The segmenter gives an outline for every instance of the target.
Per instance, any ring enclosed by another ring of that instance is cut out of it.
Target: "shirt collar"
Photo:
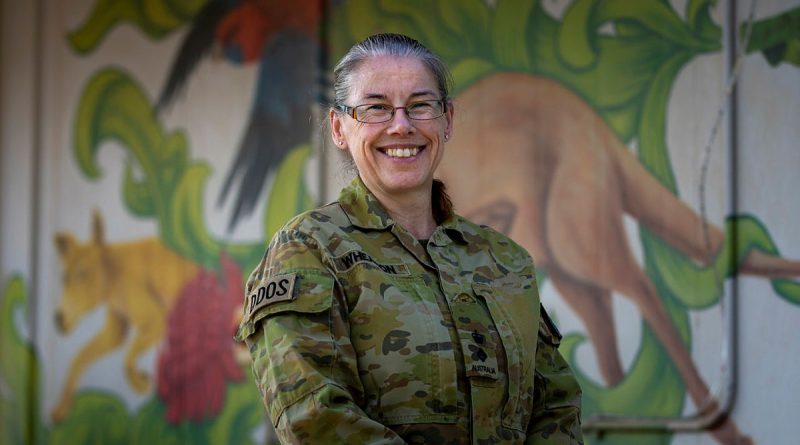
[[[396,224],[383,206],[364,184],[361,178],[357,175],[350,184],[342,189],[339,198],[339,203],[346,214],[351,224],[362,229],[383,230],[389,229]],[[463,220],[460,216],[453,214],[435,230],[433,236],[440,230],[456,241],[466,244],[466,238],[464,233]]]
[[[395,224],[393,220],[385,209],[371,192],[367,188],[359,176],[356,176],[349,185],[343,188],[339,197],[339,201],[340,205],[346,214],[352,225],[364,229],[370,229],[383,230],[389,228]]]
[[[464,222],[463,218],[453,213],[449,218],[442,223],[441,226],[444,232],[448,234],[450,238],[463,244],[467,244],[466,237],[464,231]]]

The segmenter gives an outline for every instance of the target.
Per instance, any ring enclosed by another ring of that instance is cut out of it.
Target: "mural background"
[[[407,2],[376,1],[308,3],[324,19],[311,32],[315,14],[293,14],[276,2],[236,2],[226,26],[240,33],[217,34],[218,43],[187,75],[182,92],[157,113],[154,108],[207,3],[203,1],[71,2],[2,3],[2,197],[0,205],[2,300],[0,391],[0,443],[263,443],[270,438],[255,387],[228,334],[235,315],[236,278],[243,279],[277,226],[299,210],[333,198],[343,178],[331,149],[323,150],[324,130],[295,120],[288,125],[300,135],[279,148],[289,155],[273,161],[263,189],[252,189],[256,208],[230,228],[234,199],[216,204],[266,89],[302,87],[268,75],[270,66],[283,67],[281,31],[293,48],[328,48],[331,61],[356,40],[376,30],[397,30],[416,36],[445,58],[456,73],[456,134],[460,117],[475,111],[460,107],[459,96],[479,79],[506,70],[554,78],[577,93],[606,119],[631,150],[664,154],[680,198],[697,210],[703,151],[723,97],[726,77],[723,38],[712,29],[724,25],[727,2],[593,2],[589,1]],[[793,224],[800,212],[795,171],[800,167],[797,78],[797,2],[758,1],[756,22],[790,12],[785,22],[772,25],[771,65],[757,47],[745,57],[738,91],[735,172],[722,133],[714,141],[706,190],[708,220],[721,227],[732,210],[726,203],[735,190],[737,213],[754,215],[785,257],[800,259],[800,239]],[[793,436],[791,416],[800,406],[789,390],[797,363],[793,328],[800,320],[795,287],[779,292],[765,279],[745,277],[738,280],[740,377],[732,419],[758,443],[780,443]],[[151,269],[154,276],[182,277],[167,308],[144,315],[164,320],[157,342],[133,358],[134,368],[150,373],[152,386],[138,393],[125,371],[126,352],[136,340],[133,327],[120,346],[90,362],[77,381],[71,404],[57,415],[70,368],[104,322],[108,306],[129,317],[129,325],[146,330],[133,314],[152,289],[170,285],[124,281],[117,270],[104,275],[106,259],[73,278],[111,277],[115,295],[132,296],[90,309],[69,334],[59,331],[55,318],[67,290],[57,235],[70,235],[81,244],[99,238],[137,266]],[[615,328],[628,383],[636,377],[643,386],[606,389],[591,345],[580,340],[586,328],[547,280],[543,280],[543,296],[574,348],[571,363],[585,375],[587,411],[668,416],[692,415],[696,412],[680,380],[629,299],[614,294]],[[675,309],[700,373],[712,389],[720,385],[721,311],[719,297],[705,285],[678,297],[708,303]],[[614,433],[590,438],[591,443],[716,443],[708,433]],[[657,101],[664,115],[644,110],[648,88],[677,48],[689,48]],[[580,28],[582,7],[586,17],[613,16],[619,29],[648,25],[656,36],[614,39],[608,25]],[[315,97],[296,101],[282,97],[264,106],[269,111],[306,107],[304,117],[313,114]],[[636,220],[624,220],[639,265],[647,261]],[[148,256],[140,242],[145,239],[179,255],[179,260]],[[190,306],[219,308],[231,318],[198,321],[210,311],[191,311]],[[659,125],[665,127],[665,154],[655,150]],[[746,20],[748,3],[739,2],[739,24]],[[490,166],[487,175],[503,176],[504,165]],[[162,357],[177,372],[159,374]],[[93,225],[95,211],[102,217],[102,237]],[[579,38],[583,29],[591,29],[588,40]],[[560,53],[547,49],[561,41]],[[203,357],[203,348],[219,354]]]

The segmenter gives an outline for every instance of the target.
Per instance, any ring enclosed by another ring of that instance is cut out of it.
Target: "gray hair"
[[[334,96],[334,104],[345,104],[352,88],[352,81],[353,75],[363,61],[369,58],[381,56],[412,57],[419,59],[429,69],[437,84],[438,90],[443,100],[448,100],[452,81],[452,77],[448,69],[441,59],[418,41],[405,35],[389,33],[382,33],[373,35],[354,45],[342,58],[335,67],[333,72],[334,76],[333,90]]]

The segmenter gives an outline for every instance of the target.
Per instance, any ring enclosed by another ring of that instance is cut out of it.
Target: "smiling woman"
[[[527,252],[504,235],[455,215],[443,183],[433,178],[453,129],[454,108],[449,98],[449,74],[440,60],[418,42],[402,35],[380,33],[354,46],[335,68],[335,103],[328,114],[335,145],[352,156],[358,175],[334,203],[295,217],[276,234],[246,286],[247,309],[236,337],[247,342],[253,358],[253,368],[268,414],[283,443],[582,444],[580,425],[580,388],[558,350],[561,336],[540,305],[533,262]],[[280,298],[269,298],[269,289],[286,289]]]
[[[392,216],[399,221],[419,239],[428,238],[436,224],[430,211],[433,175],[442,158],[445,138],[452,130],[453,107],[444,93],[438,89],[435,77],[426,67],[423,61],[413,56],[380,55],[364,59],[351,75],[351,87],[346,100],[355,107],[339,104],[330,111],[332,135],[338,147],[349,152],[365,185],[387,209]],[[406,209],[415,209],[414,214],[409,214]],[[339,110],[353,110],[346,114]],[[413,224],[408,218],[414,218]]]

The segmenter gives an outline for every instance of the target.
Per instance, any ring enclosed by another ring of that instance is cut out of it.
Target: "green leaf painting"
[[[74,405],[65,421],[59,424],[51,433],[51,443],[55,445],[65,445],[78,443],[85,444],[124,443],[127,437],[129,425],[127,409],[122,401],[109,393],[85,391],[75,398]]]
[[[21,326],[27,325],[28,295],[22,277],[14,276],[5,284],[0,293],[0,445],[10,445],[46,443],[46,432],[43,428],[39,414],[41,381],[40,380],[40,360],[32,343],[21,335]]]
[[[233,443],[247,445],[256,445],[250,433],[263,421],[261,402],[251,380],[246,383],[228,386],[227,401],[222,412],[212,420],[200,422],[184,421],[178,424],[171,424],[166,421],[165,408],[157,397],[153,397],[132,414],[123,402],[112,393],[101,391],[83,391],[76,396],[73,407],[65,420],[52,428],[49,443],[54,445],[95,444],[146,445],[158,444],[171,445],[187,444],[212,445],[220,443]]]
[[[98,0],[86,21],[77,29],[69,34],[68,38],[74,50],[80,53],[87,53],[95,49],[114,26],[120,23],[129,23],[134,25],[151,38],[158,39],[177,29],[192,17],[205,4],[206,0]]]
[[[265,217],[265,239],[269,240],[288,220],[297,214],[298,209],[308,209],[314,206],[307,189],[305,182],[305,176],[301,174],[311,153],[311,145],[305,145],[296,148],[284,161],[278,170],[271,189],[277,192],[272,194],[267,207]]]
[[[752,26],[752,34],[746,48],[747,53],[760,51],[772,67],[784,62],[800,67],[800,7],[776,16],[759,21]],[[747,25],[742,25],[740,31],[743,35],[747,33]]]

